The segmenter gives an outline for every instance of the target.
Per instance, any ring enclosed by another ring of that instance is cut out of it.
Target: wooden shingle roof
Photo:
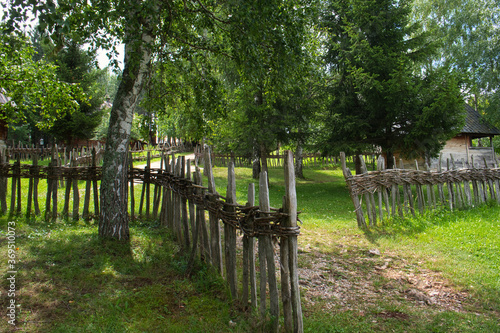
[[[500,131],[495,127],[487,122],[476,110],[467,104],[465,104],[465,108],[467,113],[466,117],[465,124],[461,132],[463,133],[486,136],[495,135],[500,135]]]

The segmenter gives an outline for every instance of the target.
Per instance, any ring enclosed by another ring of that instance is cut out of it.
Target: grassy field
[[[431,212],[413,219],[386,221],[382,226],[365,233],[356,227],[355,214],[340,170],[334,166],[327,169],[305,169],[306,180],[297,181],[297,193],[302,227],[299,239],[299,261],[305,332],[500,332],[500,208],[494,204],[452,213],[446,210]],[[171,239],[171,235],[154,221],[138,221],[131,224],[131,241],[127,244],[100,241],[97,237],[97,228],[93,223],[56,221],[49,223],[38,220],[27,222],[22,218],[2,217],[0,221],[0,258],[5,258],[1,264],[0,331],[51,332],[252,332],[260,330],[255,314],[239,312],[230,302],[225,282],[200,261],[190,276],[186,275],[187,260],[183,252]],[[17,325],[13,328],[8,322],[10,276],[8,272],[9,226],[15,231],[16,280],[15,284]],[[271,206],[280,207],[284,190],[282,169],[270,169]],[[237,168],[238,202],[245,203],[248,183],[252,181],[250,168]],[[214,168],[219,193],[225,194],[227,171],[223,168]],[[139,185],[135,196],[138,203]]]

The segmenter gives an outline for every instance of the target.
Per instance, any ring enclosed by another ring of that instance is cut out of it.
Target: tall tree
[[[226,39],[227,53],[232,55],[231,62],[220,67],[227,91],[228,105],[228,119],[222,124],[224,136],[218,136],[219,143],[226,143],[230,150],[251,154],[254,166],[253,176],[257,179],[261,160],[262,168],[266,168],[266,156],[268,152],[275,150],[299,118],[298,114],[302,109],[292,106],[293,95],[300,88],[308,88],[304,84],[310,75],[309,63],[313,62],[311,48],[312,42],[311,35],[313,31],[316,2],[307,0],[287,1],[274,0],[247,2],[237,1],[230,3],[231,20],[238,23],[229,27]]]
[[[61,118],[56,121],[50,132],[57,138],[65,142],[69,147],[77,140],[89,140],[93,135],[102,118],[101,106],[104,101],[106,90],[105,86],[100,85],[101,77],[105,75],[106,69],[102,70],[96,67],[95,52],[85,50],[80,46],[73,42],[69,42],[56,56],[55,62],[58,67],[58,76],[64,81],[73,84],[77,83],[89,98],[87,103],[80,103],[80,108],[70,115]]]
[[[383,0],[367,1],[358,0],[336,1],[330,1],[323,21],[328,33],[327,52],[325,57],[327,68],[331,74],[333,83],[330,87],[332,97],[330,111],[325,120],[324,141],[329,149],[341,149],[356,153],[369,146],[380,146],[388,156],[388,164],[392,164],[392,154],[398,150],[408,157],[425,156],[433,156],[438,153],[445,141],[459,128],[463,118],[463,106],[458,81],[444,67],[438,70],[424,67],[434,49],[428,35],[423,33],[416,34],[418,26],[409,24],[410,1]]]

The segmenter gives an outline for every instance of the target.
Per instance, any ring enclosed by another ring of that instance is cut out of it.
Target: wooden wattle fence
[[[128,188],[131,220],[139,215],[160,220],[160,224],[170,229],[185,252],[189,254],[189,271],[197,255],[215,267],[228,283],[232,299],[244,309],[249,307],[257,309],[262,319],[262,329],[278,333],[281,312],[284,318],[284,331],[289,332],[303,332],[303,324],[298,275],[297,240],[300,230],[297,224],[297,202],[292,151],[285,152],[284,166],[285,194],[282,208],[270,208],[267,174],[261,172],[259,184],[259,204],[255,204],[255,184],[248,184],[248,202],[244,205],[237,204],[234,161],[229,163],[227,192],[224,197],[216,192],[209,149],[206,149],[204,172],[208,180],[208,186],[203,186],[201,173],[197,163],[193,166],[190,160],[172,155],[164,155],[160,169],[151,169],[149,160],[144,170],[130,167]],[[97,218],[99,214],[99,183],[101,176],[101,168],[96,166],[95,151],[91,166],[82,167],[70,166],[57,166],[57,159],[53,156],[50,166],[39,166],[35,155],[32,165],[0,163],[0,207],[2,211],[20,215],[23,211],[23,197],[26,197],[26,216],[44,215],[46,220],[58,217],[80,219],[80,196],[79,181],[85,182],[83,219]],[[39,186],[42,179],[48,183],[45,195],[45,209],[41,209],[39,202],[40,192]],[[65,192],[62,213],[58,211],[58,189]],[[21,195],[21,179],[29,179],[28,194]],[[138,183],[142,183],[140,202],[136,204],[135,193]],[[238,232],[242,238],[242,258],[238,259]],[[10,210],[7,204],[7,195],[8,179],[11,179]],[[239,266],[243,268],[241,277],[236,276]],[[279,248],[274,245],[273,239],[279,239]],[[71,195],[73,204],[71,212],[69,208]]]
[[[252,167],[252,163],[251,158],[243,156],[232,156],[231,154],[217,153],[211,152],[211,159],[214,166],[221,167],[227,167],[232,159],[237,167]],[[303,167],[325,167],[338,162],[338,157],[328,156],[323,156],[319,153],[303,153]],[[277,151],[266,155],[268,168],[283,168],[285,162],[286,156],[285,152]],[[202,146],[197,146],[195,149],[195,156],[199,159],[204,159],[204,151]]]
[[[42,147],[31,145],[24,145],[20,143],[6,148],[2,152],[2,156],[5,156],[6,160],[18,160],[25,161],[32,160],[35,156],[38,160],[51,159],[55,156],[58,165],[69,166],[71,162],[73,166],[83,166],[90,165],[94,157],[97,164],[101,164],[105,148],[105,145],[98,142],[94,145],[87,147],[83,147],[70,149],[64,146],[58,145],[47,147]],[[133,160],[143,161],[147,159],[147,152],[149,152],[153,158],[172,153],[185,151],[192,148],[192,144],[186,144],[181,141],[176,140],[171,144],[166,143],[159,147],[153,149],[149,148],[143,149],[142,146],[131,150]]]
[[[367,172],[365,163],[361,155],[362,169],[362,174],[353,176],[347,167],[345,154],[341,152],[341,161],[345,180],[355,209],[358,227],[363,228],[370,226],[376,226],[378,222],[397,216],[414,216],[418,213],[422,214],[427,210],[445,206],[451,210],[459,208],[470,207],[482,204],[490,200],[500,203],[500,170],[496,162],[489,166],[484,159],[481,166],[472,160],[471,165],[463,163],[466,167],[458,170],[453,159],[447,161],[445,171],[440,158],[437,171],[420,171],[416,163],[416,169],[404,169],[402,161],[400,161],[400,168],[385,169],[385,162],[383,157],[379,157],[377,164],[377,171]]]

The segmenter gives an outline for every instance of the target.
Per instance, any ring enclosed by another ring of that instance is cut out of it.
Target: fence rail
[[[400,160],[400,169],[385,169],[384,157],[380,157],[377,163],[378,170],[368,173],[364,161],[361,157],[363,174],[353,176],[346,165],[345,153],[341,153],[341,161],[344,175],[355,209],[358,226],[362,228],[367,228],[367,218],[369,226],[375,226],[378,221],[395,216],[404,216],[410,214],[415,216],[416,212],[422,213],[426,210],[433,209],[439,206],[445,206],[452,210],[456,208],[469,207],[485,203],[490,200],[500,203],[500,170],[495,162],[490,168],[483,159],[483,166],[476,165],[474,161],[464,169],[457,169],[452,159],[447,161],[447,170],[444,170],[440,159],[437,171],[420,171],[416,163],[416,170],[404,169]]]
[[[189,271],[197,255],[212,265],[226,278],[233,300],[246,308],[250,307],[258,309],[264,326],[268,321],[272,332],[279,332],[280,312],[284,318],[284,328],[286,332],[303,332],[303,326],[298,277],[297,240],[300,230],[297,224],[297,208],[293,162],[293,155],[290,151],[284,154],[285,185],[286,193],[281,209],[272,209],[269,204],[269,191],[266,172],[261,174],[259,184],[259,204],[255,205],[255,184],[249,184],[247,204],[241,205],[236,202],[236,190],[234,161],[229,162],[227,194],[223,196],[216,192],[209,149],[206,150],[204,172],[209,180],[207,186],[203,186],[200,169],[197,164],[192,168],[190,160],[172,155],[163,155],[161,167],[157,169],[150,168],[150,153],[145,169],[130,168],[128,188],[131,220],[138,215],[158,219],[162,225],[170,229],[176,239],[189,256]],[[0,206],[3,211],[22,215],[23,201],[21,179],[29,179],[26,207],[26,216],[43,215],[46,220],[58,217],[80,219],[80,196],[79,181],[85,182],[83,218],[90,219],[99,217],[99,194],[98,183],[101,176],[101,168],[97,166],[95,154],[90,167],[58,166],[54,155],[50,166],[38,166],[36,156],[32,165],[23,165],[18,161],[12,165],[6,163],[0,164]],[[41,180],[46,180],[45,210],[39,205]],[[237,230],[242,234],[242,259],[238,259]],[[58,209],[58,189],[64,192],[62,213]],[[279,239],[279,265],[276,269],[277,255],[272,238]],[[136,205],[134,191],[142,183],[140,202]],[[7,204],[8,178],[11,180],[10,208]],[[241,278],[236,275],[240,260],[243,270]],[[279,288],[281,292],[282,312],[279,303]],[[257,270],[259,273],[259,287],[257,287]],[[279,276],[281,281],[281,288],[277,285]],[[73,207],[70,213],[71,196]],[[258,245],[255,252],[255,239]],[[258,266],[256,260],[256,251],[258,256]]]

